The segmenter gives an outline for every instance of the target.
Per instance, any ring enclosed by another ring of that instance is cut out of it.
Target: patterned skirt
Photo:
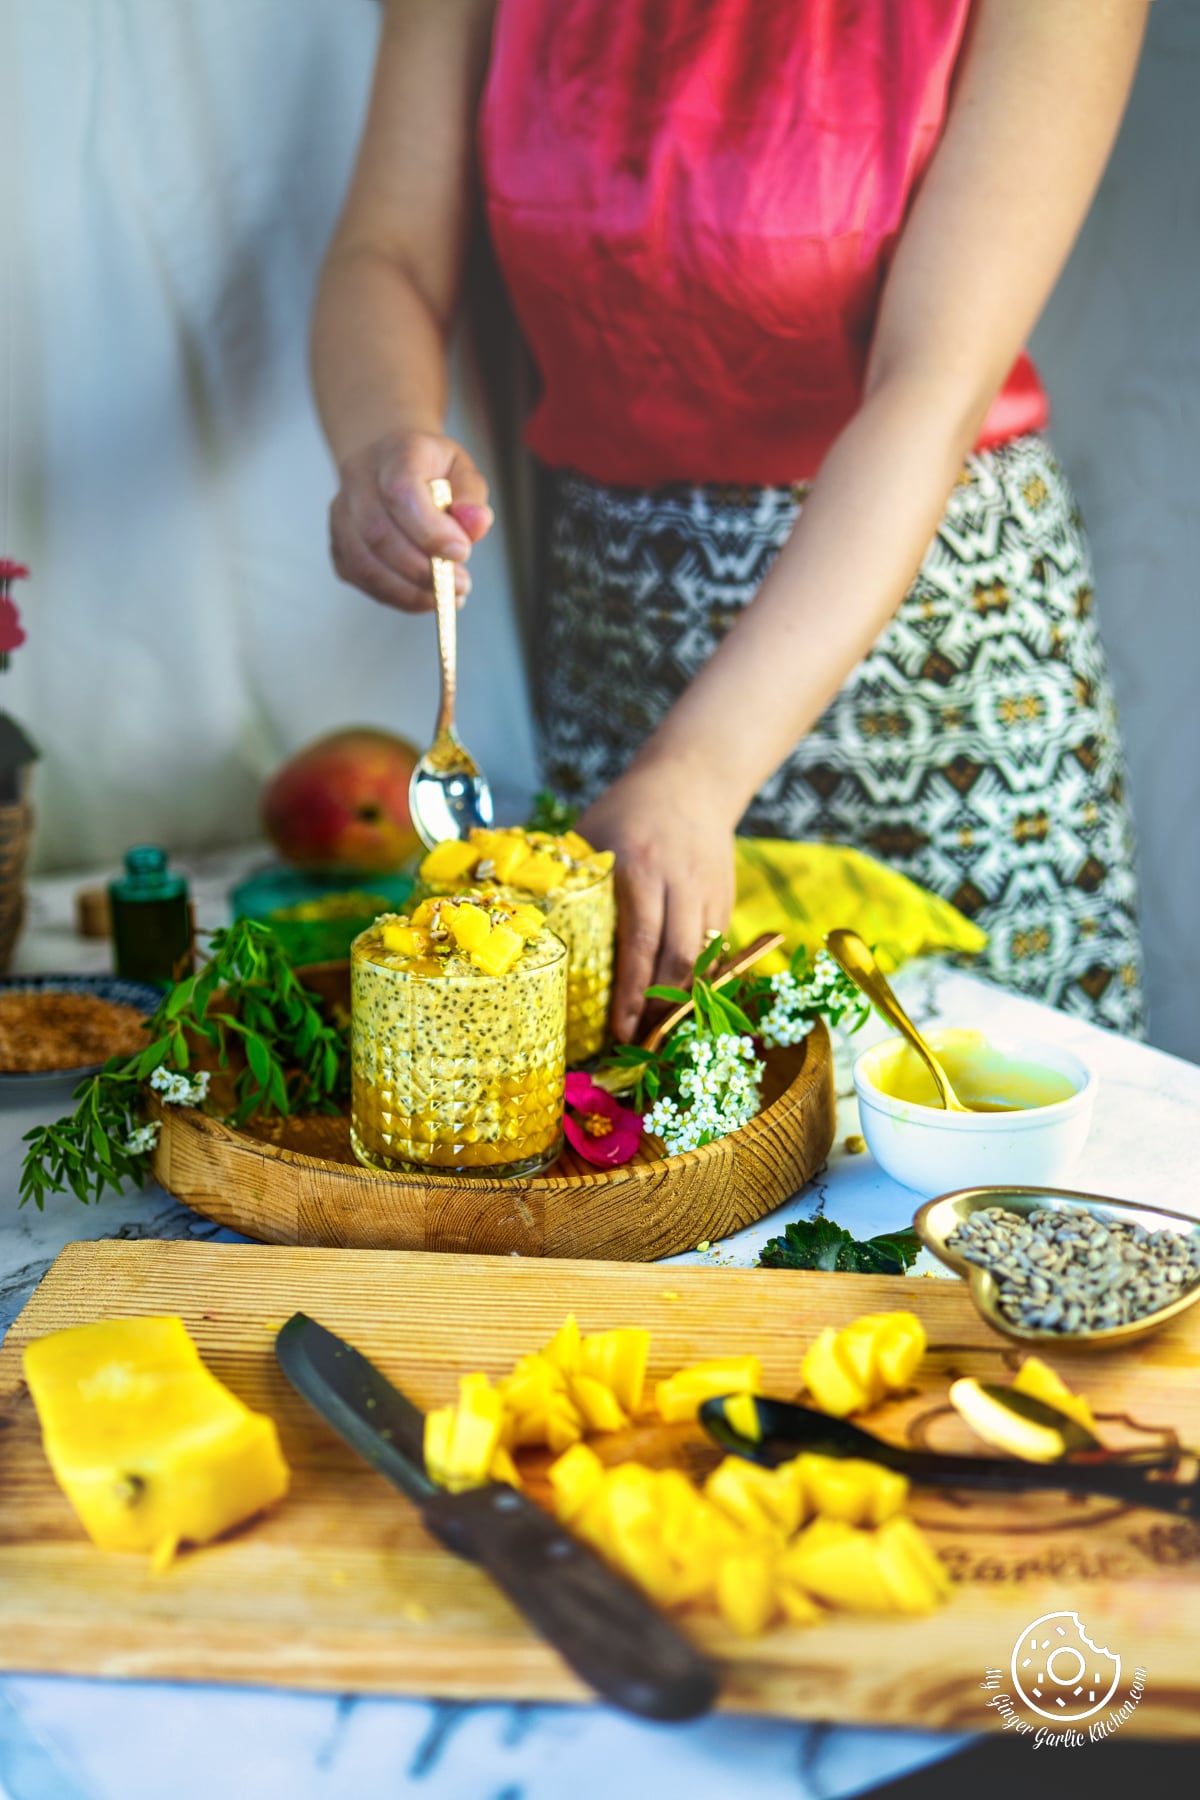
[[[1093,608],[1093,573],[1078,508],[1044,438],[1029,436],[968,459],[919,574],[896,615],[815,726],[754,798],[739,828],[747,834],[844,843],[874,854],[957,906],[989,933],[989,946],[975,967],[1000,983],[1124,1033],[1143,1035],[1142,970],[1132,838],[1117,717]],[[617,777],[756,592],[803,505],[806,489],[675,485],[649,490],[610,487],[564,471],[553,475],[534,683],[544,778],[563,797],[586,804]]]

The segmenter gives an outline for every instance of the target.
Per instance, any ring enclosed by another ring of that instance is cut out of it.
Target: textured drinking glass
[[[527,1177],[553,1163],[561,1148],[565,1051],[567,953],[562,941],[546,930],[526,946],[517,965],[503,976],[488,975],[457,960],[452,972],[428,957],[423,968],[401,967],[383,951],[378,928],[371,927],[352,945],[352,1144],[360,1161],[377,1169]]]
[[[599,1053],[605,1043],[611,998],[616,924],[614,877],[611,868],[585,886],[569,886],[550,896],[546,925],[566,943],[568,956],[566,1054],[567,1065],[574,1066]]]

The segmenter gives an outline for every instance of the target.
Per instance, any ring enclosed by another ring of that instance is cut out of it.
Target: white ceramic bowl
[[[1073,1053],[1047,1042],[984,1037],[981,1033],[948,1030],[925,1035],[965,1102],[992,1092],[999,1096],[1014,1085],[1031,1097],[1040,1092],[1066,1092],[1066,1096],[1017,1111],[946,1112],[938,1105],[930,1077],[901,1037],[890,1037],[859,1055],[853,1069],[863,1137],[879,1165],[896,1180],[927,1199],[967,1187],[1006,1185],[1056,1186],[1068,1174],[1081,1153],[1088,1134],[1098,1085],[1096,1076]],[[900,1074],[910,1093],[927,1092],[929,1105],[885,1091]]]

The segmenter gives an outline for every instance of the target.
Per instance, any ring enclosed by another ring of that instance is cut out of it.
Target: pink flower
[[[15,605],[7,595],[0,593],[0,654],[5,654],[17,648],[25,642],[26,635],[20,621],[19,613]]]
[[[27,578],[29,574],[28,567],[11,559],[0,558],[0,582]]]
[[[596,1085],[584,1073],[569,1073],[566,1078],[565,1097],[569,1110],[564,1117],[564,1130],[571,1145],[585,1160],[600,1166],[618,1166],[631,1160],[638,1148],[642,1133],[642,1115],[620,1105],[614,1097]]]

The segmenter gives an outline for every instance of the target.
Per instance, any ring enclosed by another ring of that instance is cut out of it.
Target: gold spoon
[[[829,932],[826,938],[826,949],[842,970],[859,988],[884,1019],[900,1032],[927,1065],[944,1109],[953,1112],[970,1113],[973,1109],[959,1100],[943,1067],[896,997],[870,950],[859,934],[852,930],[840,928]]]
[[[440,673],[440,700],[433,743],[417,763],[410,780],[409,805],[413,826],[428,849],[445,840],[466,838],[473,828],[487,828],[493,822],[493,803],[489,783],[455,732],[456,662],[456,596],[453,564],[440,557],[431,559],[436,609]],[[441,511],[449,507],[452,497],[450,482],[438,477],[429,484],[434,503]]]

